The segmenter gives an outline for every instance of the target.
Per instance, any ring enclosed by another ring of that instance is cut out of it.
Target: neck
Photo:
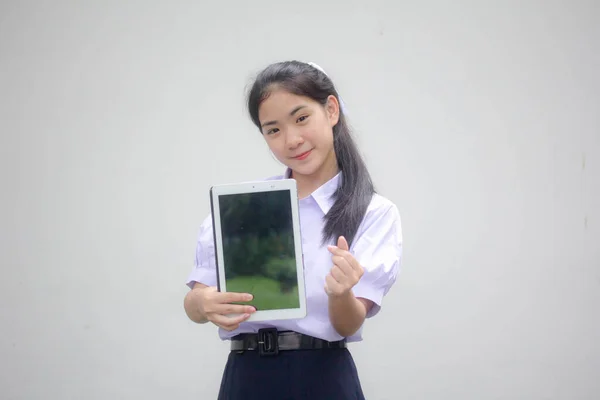
[[[336,157],[335,155],[327,161],[314,173],[310,175],[303,175],[293,171],[291,173],[291,177],[296,180],[298,191],[298,195],[300,199],[307,197],[317,189],[336,175],[339,171]]]

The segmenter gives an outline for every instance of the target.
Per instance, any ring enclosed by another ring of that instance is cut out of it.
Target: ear
[[[330,95],[327,100],[325,107],[326,113],[332,127],[338,123],[340,114],[340,106],[339,102],[335,96]]]

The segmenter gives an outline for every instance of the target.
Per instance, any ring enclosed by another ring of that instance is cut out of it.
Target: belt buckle
[[[263,328],[258,330],[258,350],[260,356],[273,356],[277,355],[279,351],[278,340],[278,333],[277,328]]]

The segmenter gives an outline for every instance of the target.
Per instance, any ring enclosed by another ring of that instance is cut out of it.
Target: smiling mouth
[[[299,155],[292,158],[299,160],[302,160],[306,158],[312,151],[312,149]]]

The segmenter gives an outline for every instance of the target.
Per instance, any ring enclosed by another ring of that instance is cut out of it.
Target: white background
[[[208,189],[211,184],[261,178],[282,172],[246,114],[243,96],[254,75],[270,62],[289,59],[317,62],[332,76],[349,110],[351,122],[380,193],[397,203],[402,215],[405,243],[403,270],[377,318],[367,322],[364,342],[351,346],[368,399],[599,399],[600,387],[600,5],[595,1],[399,1],[207,2],[163,1],[1,1],[0,7],[0,398],[5,399],[215,399],[227,351],[213,326],[192,324],[183,313],[184,282],[193,265],[196,232],[208,211]]]

